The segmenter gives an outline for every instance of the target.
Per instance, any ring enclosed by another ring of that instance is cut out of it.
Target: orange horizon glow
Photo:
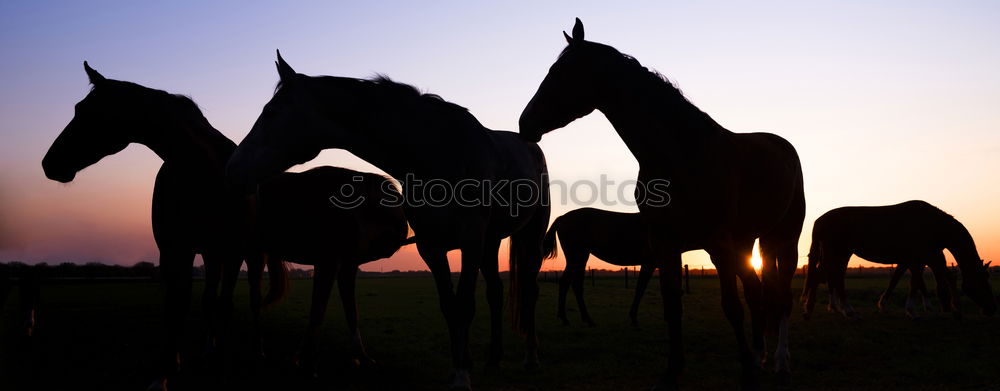
[[[67,3],[55,8],[43,2],[4,2],[9,19],[1,28],[5,39],[4,85],[0,101],[0,262],[98,262],[130,265],[140,261],[159,262],[150,224],[152,183],[163,160],[137,144],[82,171],[68,186],[46,179],[39,164],[48,147],[74,115],[73,108],[90,90],[82,65],[84,59],[106,76],[192,97],[212,124],[236,143],[243,139],[272,95],[278,78],[272,61],[277,47],[298,72],[366,78],[380,72],[463,106],[490,129],[518,131],[518,117],[566,42],[562,35],[578,15],[587,26],[587,39],[611,45],[670,78],[691,102],[733,132],[765,131],[780,135],[794,145],[802,162],[807,212],[798,248],[799,267],[806,263],[814,219],[831,209],[851,205],[888,205],[914,199],[924,200],[955,216],[971,233],[984,260],[1000,263],[1000,103],[1000,52],[996,49],[998,3],[912,3],[908,2],[736,4],[654,2],[642,5],[465,2],[458,4],[403,2],[327,3],[313,7],[201,5],[197,7],[175,2],[123,7],[112,3]],[[601,182],[603,176],[618,183],[636,179],[639,165],[605,117],[597,111],[547,135],[540,142],[552,180]],[[325,151],[295,171],[325,164],[369,172],[380,171],[345,151]],[[427,270],[411,245],[390,258],[362,266],[366,270]],[[637,212],[632,205],[563,201],[554,189],[552,219],[584,205],[622,212]],[[693,268],[714,268],[706,251],[685,252],[683,262]],[[563,270],[562,256],[543,262],[543,270]],[[615,270],[621,267],[591,259],[591,268]],[[506,241],[497,260],[507,270]],[[880,266],[854,257],[849,266]],[[452,270],[460,269],[456,251],[451,253]]]

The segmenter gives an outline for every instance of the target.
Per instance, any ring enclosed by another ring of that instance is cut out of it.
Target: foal
[[[591,254],[608,263],[620,266],[641,266],[635,293],[629,314],[632,325],[638,326],[637,317],[638,306],[650,279],[656,268],[656,263],[650,248],[638,213],[629,213],[615,212],[592,208],[581,208],[569,212],[557,218],[552,224],[543,240],[543,251],[547,259],[557,256],[556,238],[557,234],[566,259],[566,266],[559,282],[558,317],[564,324],[569,325],[565,312],[565,306],[568,289],[572,286],[582,320],[591,326],[595,324],[590,316],[583,299],[583,285],[587,263]]]
[[[297,355],[297,360],[314,364],[315,339],[324,316],[333,285],[337,282],[352,343],[354,357],[361,366],[375,363],[366,354],[358,326],[358,315],[355,294],[355,283],[358,267],[362,264],[391,256],[407,241],[408,228],[401,204],[402,196],[390,180],[379,175],[325,166],[298,173],[283,173],[261,185],[258,190],[258,232],[271,276],[272,284],[263,305],[275,304],[287,293],[288,282],[284,261],[314,266],[314,281],[309,322],[305,337]]]

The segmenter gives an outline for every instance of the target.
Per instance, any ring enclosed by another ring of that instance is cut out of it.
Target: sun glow
[[[750,261],[752,265],[755,269],[759,271],[762,266],[762,259],[760,255],[759,244],[759,240],[757,240],[754,245],[751,256]]]

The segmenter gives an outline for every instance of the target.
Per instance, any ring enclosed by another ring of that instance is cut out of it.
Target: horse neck
[[[417,116],[434,116],[443,114],[435,110],[424,110],[410,114],[367,116],[362,128],[354,131],[352,139],[344,143],[334,143],[333,148],[342,148],[383,170],[403,183],[409,175],[419,178],[440,178],[448,176],[442,172],[452,169],[458,155],[476,154],[476,147],[486,145],[478,141],[488,139],[488,130],[469,115],[466,121],[457,121],[447,118],[430,118],[417,118]],[[420,128],[414,129],[411,124],[427,124]]]
[[[712,142],[731,133],[681,96],[679,91],[667,90],[671,88],[651,79],[653,75],[646,75],[646,70],[631,70],[629,75],[623,78],[610,78],[598,84],[597,95],[603,98],[597,107],[608,119],[642,167],[646,163],[650,166],[662,166],[665,158],[674,165],[682,165],[686,161],[685,156],[710,146]]]
[[[975,244],[969,232],[961,223],[956,220],[952,219],[953,221],[947,234],[947,243],[946,247],[955,259],[957,264],[964,273],[976,270],[983,265]]]
[[[233,142],[211,125],[201,114],[191,115],[165,115],[169,119],[155,124],[147,135],[139,138],[137,142],[148,147],[162,159],[173,166],[202,170],[208,167],[219,169],[224,169],[225,165],[236,146]]]

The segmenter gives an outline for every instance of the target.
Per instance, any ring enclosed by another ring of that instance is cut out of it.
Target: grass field
[[[380,363],[374,370],[354,370],[344,352],[348,342],[339,302],[333,298],[320,339],[320,379],[305,377],[288,362],[306,323],[310,280],[294,280],[291,296],[266,314],[264,323],[268,360],[259,364],[238,351],[224,377],[217,362],[202,355],[201,313],[196,298],[188,328],[185,369],[171,384],[179,389],[443,389],[450,365],[447,336],[430,278],[362,278],[358,284],[362,329],[370,355]],[[848,280],[849,298],[864,318],[851,321],[825,311],[825,294],[812,321],[803,321],[796,305],[791,331],[793,376],[789,390],[904,390],[1000,389],[1000,320],[981,317],[971,302],[963,298],[964,320],[959,321],[940,313],[929,313],[916,322],[906,319],[901,307],[908,280],[901,282],[889,313],[875,314],[875,301],[888,279],[868,277]],[[3,308],[0,389],[143,389],[149,383],[151,359],[159,347],[162,287],[152,282],[43,286],[36,336],[29,342],[17,337],[16,289]],[[543,281],[538,315],[543,366],[532,373],[522,369],[523,342],[508,329],[505,339],[506,356],[501,370],[487,374],[483,367],[488,339],[488,312],[481,285],[471,345],[477,361],[472,384],[479,390],[579,390],[648,389],[665,362],[666,335],[657,285],[653,282],[641,308],[639,330],[628,325],[626,313],[632,294],[622,279],[598,278],[596,286],[586,285],[588,305],[598,327],[583,326],[571,300],[568,308],[572,326],[562,326],[555,317],[557,284]],[[684,298],[685,345],[687,367],[682,380],[685,390],[735,389],[739,369],[733,335],[721,312],[715,278],[692,279],[692,293]],[[248,315],[245,283],[238,290],[234,334],[246,341]],[[764,389],[776,388],[773,375],[762,374]],[[797,278],[794,289],[797,297],[802,281]]]

